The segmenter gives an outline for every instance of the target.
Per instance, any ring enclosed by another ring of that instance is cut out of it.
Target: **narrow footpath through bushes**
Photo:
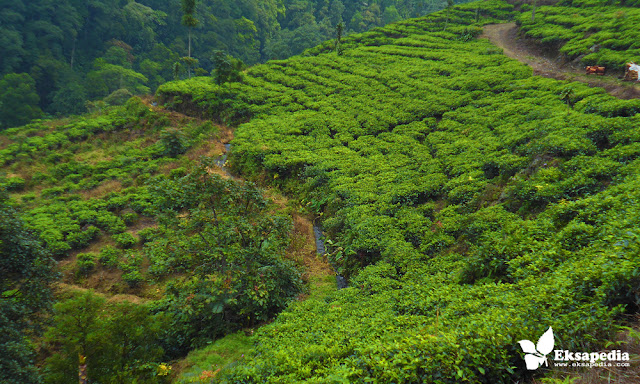
[[[550,54],[537,46],[533,40],[520,36],[518,26],[514,23],[504,23],[500,24],[485,25],[483,33],[480,37],[488,39],[494,44],[503,50],[504,54],[529,66],[533,69],[534,75],[562,80],[579,81],[587,84],[592,87],[602,87],[613,96],[622,99],[632,99],[640,97],[640,85],[632,82],[623,82],[619,77],[623,74],[616,72],[610,72],[602,76],[585,74],[584,68],[573,63],[564,61],[560,54]]]

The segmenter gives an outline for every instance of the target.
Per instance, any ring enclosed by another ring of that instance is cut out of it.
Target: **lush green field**
[[[577,0],[560,2],[555,6],[545,6],[537,8],[534,20],[531,19],[531,11],[521,13],[517,20],[524,35],[538,40],[544,45],[558,50],[572,60],[577,60],[585,65],[600,65],[605,66],[609,69],[619,70],[624,69],[624,64],[628,62],[640,62],[640,48],[637,44],[640,34],[637,27],[640,22],[640,2],[634,0],[615,2],[600,0]]]
[[[600,89],[531,76],[531,69],[505,57],[486,40],[476,39],[480,24],[510,19],[512,6],[496,0],[467,4],[420,19],[402,22],[345,40],[343,55],[336,55],[328,42],[303,56],[250,68],[242,82],[217,86],[204,77],[160,87],[159,97],[172,108],[238,124],[231,163],[242,174],[264,180],[294,194],[321,216],[328,236],[330,254],[350,280],[350,286],[326,299],[296,303],[258,333],[255,354],[216,376],[222,382],[247,383],[408,382],[511,382],[528,376],[517,340],[535,340],[551,325],[556,333],[556,349],[599,350],[625,312],[636,311],[640,286],[638,222],[640,180],[638,174],[640,102],[616,100]]]

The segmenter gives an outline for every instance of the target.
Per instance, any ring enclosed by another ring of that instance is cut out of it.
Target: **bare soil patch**
[[[604,76],[586,75],[585,68],[574,63],[566,62],[562,56],[556,52],[546,51],[530,39],[520,36],[518,26],[514,23],[486,25],[480,38],[486,38],[498,47],[502,48],[505,55],[532,67],[534,75],[562,80],[577,81],[585,83],[592,87],[601,87],[614,96],[621,99],[632,99],[640,97],[640,87],[637,83],[621,81],[622,72],[610,72]]]

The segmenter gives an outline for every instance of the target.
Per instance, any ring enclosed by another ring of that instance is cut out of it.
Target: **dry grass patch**
[[[104,196],[112,192],[116,192],[122,190],[123,186],[119,180],[107,180],[96,187],[92,189],[78,192],[87,199],[95,198],[99,198]]]
[[[14,142],[7,137],[3,135],[0,135],[0,149],[4,149],[8,146]]]
[[[215,174],[223,178],[224,179],[229,179],[234,178],[224,170],[222,168],[215,166],[217,167],[209,167],[207,168],[207,172],[210,174]]]
[[[104,149],[98,148],[100,149],[93,149],[90,151],[84,152],[77,154],[74,158],[76,161],[90,164],[95,165],[101,162],[105,162],[112,161],[113,157],[107,154]]]
[[[108,302],[113,303],[117,303],[128,302],[136,304],[144,304],[149,302],[150,300],[136,295],[126,294],[119,294],[111,295],[101,292],[93,291],[97,295],[106,298]],[[90,288],[82,287],[76,285],[63,283],[56,283],[52,285],[55,295],[59,297],[65,297],[73,293],[82,293],[93,289]]]
[[[224,154],[226,150],[225,149],[223,143],[216,141],[205,141],[197,146],[190,149],[185,155],[189,160],[196,161],[201,157],[218,157]]]
[[[169,175],[172,170],[177,169],[183,166],[182,162],[178,160],[174,161],[171,161],[160,166],[159,169],[159,173],[167,175]]]

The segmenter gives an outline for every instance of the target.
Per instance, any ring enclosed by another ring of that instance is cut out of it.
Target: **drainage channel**
[[[320,226],[314,222],[313,225],[313,229],[317,252],[318,255],[323,256],[325,253],[324,239],[324,235],[322,231]],[[219,166],[223,171],[228,174],[228,170],[225,166],[228,156],[231,150],[231,144],[224,144],[225,149],[225,153],[215,160],[215,164]],[[338,274],[335,264],[330,261],[329,262],[335,273],[336,278],[337,288],[340,289],[348,287],[346,279],[342,276]]]
[[[318,255],[323,256],[325,253],[324,239],[324,235],[319,225],[318,226],[314,221],[313,225],[313,229],[316,245]],[[337,288],[340,289],[347,288],[348,286],[346,279],[342,276],[338,274],[337,269],[334,263],[329,260],[329,262],[335,273],[336,278]]]
[[[226,167],[225,166],[226,160],[227,162],[228,155],[231,149],[231,144],[227,143],[228,144],[223,144],[225,149],[225,150],[224,154],[219,157],[218,159],[214,160],[215,164],[219,166],[221,168],[226,172],[228,171]]]

